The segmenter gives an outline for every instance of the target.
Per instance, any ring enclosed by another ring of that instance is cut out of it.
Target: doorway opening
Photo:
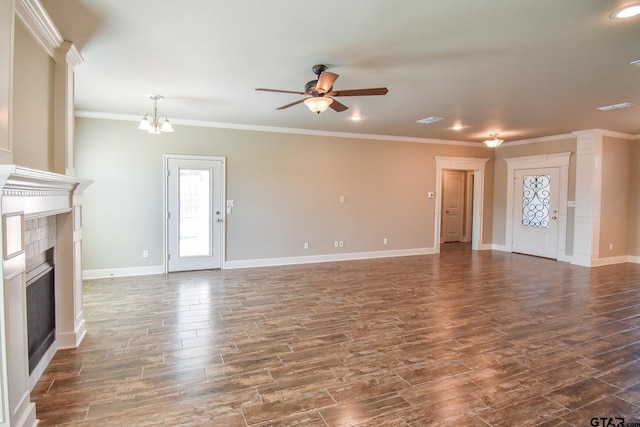
[[[211,269],[221,268],[224,260],[224,223],[227,212],[224,208],[225,192],[225,183],[224,158],[207,156],[191,156],[165,155],[165,245],[166,251],[165,272]]]
[[[436,254],[440,252],[442,224],[442,216],[443,212],[442,205],[444,171],[461,171],[468,172],[472,177],[472,184],[469,196],[471,198],[470,207],[471,211],[470,218],[471,223],[469,229],[471,237],[471,247],[474,251],[482,249],[483,229],[484,183],[485,169],[486,162],[490,159],[484,158],[460,157],[451,157],[435,156],[436,164],[436,178],[434,240],[434,250]]]
[[[442,214],[441,229],[441,238],[440,243],[462,242],[471,243],[472,225],[473,185],[473,171],[455,170],[443,170],[442,181],[442,202],[441,210]]]

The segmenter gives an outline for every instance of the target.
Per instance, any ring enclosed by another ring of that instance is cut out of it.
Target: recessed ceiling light
[[[597,107],[597,109],[603,111],[607,111],[624,108],[630,107],[636,105],[630,102],[624,102],[622,103],[621,103],[610,105],[599,107]]]
[[[640,14],[640,3],[635,3],[618,9],[613,12],[609,15],[611,19],[623,19],[632,17],[636,16]]]
[[[441,117],[432,116],[423,119],[417,120],[417,123],[426,124],[430,124],[444,119]]]
[[[452,127],[453,130],[461,130],[465,127],[461,124],[457,124]]]
[[[354,115],[349,118],[353,121],[359,121],[363,119],[363,117],[358,115]]]

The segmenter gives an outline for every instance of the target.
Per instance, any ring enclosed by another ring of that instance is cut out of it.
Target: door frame
[[[188,155],[174,154],[163,154],[163,246],[164,250],[163,259],[163,270],[164,274],[168,274],[168,266],[169,244],[168,238],[169,220],[169,214],[168,179],[169,159],[188,160],[198,160],[221,161],[221,182],[220,186],[221,196],[223,203],[223,219],[220,240],[220,246],[218,249],[221,256],[221,269],[225,269],[226,257],[226,222],[227,218],[226,197],[226,157],[214,156]]]
[[[469,188],[469,171],[460,171],[445,169],[443,169],[443,174],[442,203],[447,194],[446,187],[444,180],[444,175],[448,172],[463,173],[463,180],[462,178],[463,185],[462,199],[460,211],[462,217],[459,238],[458,242],[468,242],[468,232],[470,225],[469,217],[471,216],[469,210],[472,205],[470,195],[467,193],[473,188]],[[441,227],[440,244],[445,243],[445,237],[442,233],[444,228],[444,222],[447,221],[447,213],[445,208],[445,215],[442,216]],[[441,211],[442,213],[442,206]]]
[[[442,190],[443,170],[456,170],[473,171],[474,180],[473,195],[472,230],[471,242],[473,250],[478,250],[485,249],[482,243],[483,231],[483,218],[485,175],[485,168],[488,158],[458,157],[435,156],[436,164],[436,179],[434,235],[434,247],[435,253],[440,253],[440,238],[442,207]]]
[[[516,170],[547,168],[559,168],[559,180],[558,241],[557,261],[568,261],[566,253],[567,215],[568,199],[568,174],[571,152],[561,152],[508,158],[504,158],[507,164],[507,185],[505,245],[508,252],[512,252],[513,244],[513,226],[515,218],[514,209]]]

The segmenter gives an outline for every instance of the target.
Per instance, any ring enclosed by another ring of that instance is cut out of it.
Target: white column
[[[603,133],[599,130],[573,132],[577,137],[575,214],[574,227],[574,238],[572,264],[592,266],[594,261],[599,259],[599,250],[601,210],[602,174],[602,153]]]
[[[11,131],[12,89],[13,47],[14,19],[14,8],[15,4],[13,0],[2,0],[0,3],[0,163],[13,163]]]
[[[74,130],[74,68],[84,61],[72,43],[65,41],[55,50],[54,58],[55,62],[54,105],[54,172],[71,176],[75,176],[73,152]]]

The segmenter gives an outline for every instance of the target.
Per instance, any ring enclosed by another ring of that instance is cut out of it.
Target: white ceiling
[[[41,0],[65,39],[74,42],[86,61],[76,68],[76,109],[83,111],[141,116],[153,109],[147,94],[157,93],[165,96],[158,109],[175,121],[188,120],[480,142],[496,131],[507,141],[568,133],[572,131],[597,128],[640,135],[640,68],[629,63],[640,58],[640,17],[623,20],[610,20],[609,13],[629,1],[601,0],[325,0],[321,2],[306,0],[184,0]],[[390,92],[385,96],[337,98],[350,109],[340,113],[331,110],[316,116],[302,104],[277,112],[278,107],[298,99],[299,95],[254,91],[259,87],[303,91],[306,82],[315,78],[310,67],[323,63],[340,76],[333,89],[350,89],[386,86]],[[637,106],[602,113],[596,107],[629,101]],[[437,115],[445,119],[430,125],[417,124],[415,120]],[[348,119],[355,113],[365,118],[357,123]],[[451,130],[457,122],[465,126],[461,131]]]

